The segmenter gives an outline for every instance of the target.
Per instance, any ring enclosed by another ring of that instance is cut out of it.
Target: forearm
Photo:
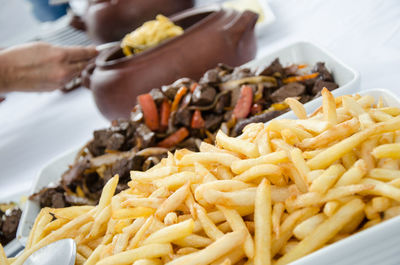
[[[6,54],[0,50],[0,93],[4,93],[11,92],[11,88],[10,86],[11,80],[11,76],[10,76],[12,71],[10,71],[11,66],[9,64]]]

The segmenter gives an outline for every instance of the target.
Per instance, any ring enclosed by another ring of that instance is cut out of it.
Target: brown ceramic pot
[[[257,50],[254,28],[258,15],[250,11],[240,12],[230,9],[224,9],[215,6],[206,8],[187,10],[171,18],[176,24],[181,26],[185,29],[185,33],[132,57],[125,57],[118,45],[101,53],[97,58],[94,66],[85,72],[84,85],[92,89],[97,106],[103,115],[110,120],[129,117],[130,112],[136,101],[136,97],[151,90],[171,83],[180,78],[187,77],[198,80],[208,69],[214,68],[218,63],[224,63],[233,66],[238,66],[254,58]]]
[[[154,19],[158,13],[167,16],[169,16],[194,6],[194,0],[91,0],[84,19],[88,35],[97,43],[103,43],[121,40],[125,35],[144,23],[146,21]]]

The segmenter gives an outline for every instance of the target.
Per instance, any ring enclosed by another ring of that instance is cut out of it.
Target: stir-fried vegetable
[[[283,79],[283,83],[287,83],[296,82],[304,81],[310,79],[312,79],[318,77],[319,73],[315,73],[299,76],[293,76]]]
[[[181,128],[172,134],[170,135],[158,144],[158,147],[170,148],[175,146],[181,142],[189,135],[189,131],[184,127]]]
[[[204,118],[203,120],[200,110],[195,110],[193,116],[192,115],[191,126],[192,128],[197,129],[204,128],[205,124]]]
[[[143,112],[145,123],[152,131],[157,131],[159,128],[159,119],[158,114],[157,107],[151,95],[149,94],[145,94],[138,96],[138,101],[143,111]]]
[[[163,130],[167,129],[170,116],[171,108],[171,106],[168,100],[166,99],[164,99],[161,106],[160,116],[160,126],[162,130]]]
[[[178,91],[176,95],[172,104],[171,111],[172,112],[173,112],[177,110],[180,102],[183,97],[187,92],[188,90],[186,86],[182,86]]]
[[[251,87],[246,85],[244,85],[243,87],[242,85],[240,97],[234,109],[233,114],[237,119],[246,118],[250,112],[253,100],[253,92]]]

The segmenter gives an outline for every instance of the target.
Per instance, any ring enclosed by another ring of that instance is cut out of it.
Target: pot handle
[[[250,11],[246,10],[239,15],[235,17],[235,20],[231,23],[229,23],[225,28],[224,26],[224,30],[230,34],[234,43],[239,43],[244,35],[249,32],[254,31],[255,26],[259,16],[257,13]]]
[[[95,62],[90,62],[82,72],[81,75],[82,81],[82,85],[87,88],[90,89],[90,78],[94,71],[96,67],[96,66]]]

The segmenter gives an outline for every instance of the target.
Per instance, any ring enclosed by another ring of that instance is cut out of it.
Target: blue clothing
[[[49,5],[49,0],[27,0],[32,3],[33,9],[33,13],[38,20],[42,22],[49,21],[53,21],[63,16],[67,13],[68,4],[54,5]]]

